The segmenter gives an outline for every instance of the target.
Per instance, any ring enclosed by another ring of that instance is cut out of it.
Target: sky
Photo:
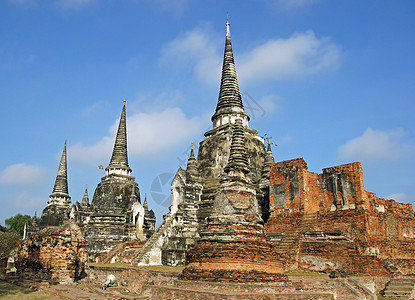
[[[185,168],[192,141],[196,147],[211,126],[210,118],[214,113],[218,96],[228,13],[239,84],[246,111],[251,116],[250,127],[258,130],[260,136],[272,137],[275,161],[304,157],[311,172],[321,173],[323,168],[358,161],[362,162],[366,191],[375,192],[380,197],[414,204],[415,158],[415,1],[397,1],[261,0],[232,1],[148,0],[4,0],[0,3],[0,158],[0,222],[19,213],[39,216],[46,205],[53,188],[64,143],[67,139],[69,192],[73,203],[81,200],[87,184],[90,201],[98,183],[105,173],[99,166],[108,167],[124,98],[126,102],[129,162],[140,188],[141,198],[147,193],[149,208],[154,210],[160,223],[169,206],[170,181],[180,166]]]

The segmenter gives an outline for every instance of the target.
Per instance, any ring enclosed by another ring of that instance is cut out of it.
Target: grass
[[[11,283],[5,282],[0,282],[0,298],[3,299],[22,299],[37,300],[50,299],[52,295],[42,291],[37,291],[33,289],[19,286]]]
[[[151,270],[159,271],[176,272],[180,272],[186,267],[176,267],[160,265],[148,266],[131,266],[130,264],[124,263],[114,263],[110,264],[96,263],[88,263],[88,266],[103,267],[124,268],[144,269]]]
[[[131,296],[138,297],[142,295],[134,293],[124,291],[120,291],[121,294],[128,296]]]

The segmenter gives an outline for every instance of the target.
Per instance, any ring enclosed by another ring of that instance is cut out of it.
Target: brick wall
[[[85,240],[83,233],[73,220],[70,220],[61,226],[57,227],[48,227],[20,242],[16,250],[17,259],[16,264],[19,273],[26,273],[31,276],[46,275],[53,282],[65,282],[77,280],[85,276],[85,265],[87,257],[86,253],[83,247]]]

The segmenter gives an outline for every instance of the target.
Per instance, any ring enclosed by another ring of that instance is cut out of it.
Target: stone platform
[[[225,283],[193,281],[188,281],[176,280],[173,286],[150,285],[144,286],[142,296],[152,299],[240,299],[335,299],[335,293],[323,292],[299,291],[291,282],[267,283]]]

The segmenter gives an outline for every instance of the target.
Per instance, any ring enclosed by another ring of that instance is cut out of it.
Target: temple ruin
[[[87,189],[82,200],[71,206],[68,191],[65,144],[53,192],[39,222],[28,224],[26,232],[28,236],[43,228],[62,224],[65,220],[73,219],[85,235],[85,248],[90,260],[116,261],[118,255],[134,266],[150,265],[187,266],[179,278],[190,281],[243,282],[283,282],[287,280],[285,272],[294,269],[350,275],[390,276],[415,274],[415,216],[412,205],[380,198],[365,189],[361,164],[357,162],[323,169],[321,174],[310,172],[303,158],[275,162],[269,138],[267,144],[249,124],[250,118],[244,108],[237,78],[230,33],[230,24],[227,23],[221,82],[216,109],[211,119],[213,127],[204,134],[205,138],[199,144],[197,157],[192,146],[186,170],[179,168],[171,184],[171,205],[160,227],[155,231],[155,217],[146,200],[141,204],[140,191],[128,163],[125,101],[122,111],[112,156],[105,175],[97,187],[90,204]],[[131,251],[126,255],[128,246]]]

